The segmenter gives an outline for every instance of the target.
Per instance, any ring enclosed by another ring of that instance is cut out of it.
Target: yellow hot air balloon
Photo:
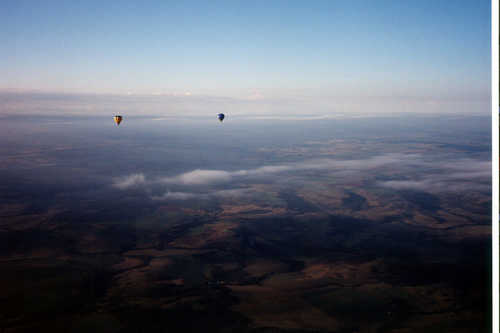
[[[122,116],[118,115],[115,115],[114,118],[115,123],[118,125],[120,124],[122,120]]]

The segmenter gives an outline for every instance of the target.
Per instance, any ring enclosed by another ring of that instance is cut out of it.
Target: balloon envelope
[[[226,116],[222,113],[221,113],[219,114],[218,115],[218,119],[222,122],[225,117]]]
[[[115,117],[114,115],[114,120],[117,125],[118,125],[120,124],[122,120],[122,116],[118,115],[116,115]]]

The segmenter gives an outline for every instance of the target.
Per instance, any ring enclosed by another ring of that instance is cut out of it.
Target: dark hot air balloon
[[[223,113],[219,113],[218,116],[218,118],[220,121],[221,122],[224,120],[225,116]]]

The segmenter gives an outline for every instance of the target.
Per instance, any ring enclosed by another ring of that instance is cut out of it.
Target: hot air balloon
[[[221,122],[224,120],[225,116],[223,113],[219,113],[218,116],[218,118],[220,121]]]
[[[120,115],[115,115],[114,118],[115,123],[118,125],[120,124],[122,120],[122,116]]]

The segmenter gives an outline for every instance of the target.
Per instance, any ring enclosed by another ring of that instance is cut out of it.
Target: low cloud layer
[[[158,179],[154,182],[159,183],[181,185],[206,185],[229,182],[237,178],[250,177],[262,177],[275,174],[294,171],[317,170],[326,170],[347,169],[353,171],[359,171],[371,169],[394,163],[409,163],[416,162],[420,155],[387,154],[385,155],[377,156],[361,160],[346,160],[322,159],[286,164],[264,166],[252,169],[232,171],[216,170],[205,170],[199,169],[178,175],[174,177],[166,177]]]
[[[436,163],[437,171],[422,175],[418,180],[395,180],[380,182],[381,186],[398,190],[417,190],[433,192],[448,192],[469,190],[470,191],[488,191],[491,187],[491,162],[487,161],[479,161],[471,159],[461,159],[450,162]],[[435,165],[428,165],[429,167]]]
[[[223,198],[234,198],[243,197],[251,194],[249,189],[229,189],[227,190],[218,190],[199,193],[187,192],[178,192],[168,191],[160,196],[153,196],[152,199],[158,201],[179,200],[200,199]]]
[[[227,182],[231,180],[232,176],[230,172],[219,170],[204,170],[198,169],[193,171],[185,173],[175,177],[167,177],[160,179],[160,182],[167,184],[195,185],[204,185],[223,182]]]
[[[146,184],[146,180],[144,174],[132,174],[127,176],[120,178],[115,179],[113,185],[115,187],[122,190],[131,188],[141,186]]]
[[[378,186],[400,190],[417,190],[435,192],[472,190],[487,191],[491,186],[491,162],[471,159],[461,159],[438,161],[426,160],[419,154],[398,154],[394,153],[371,157],[366,159],[346,160],[322,159],[285,164],[271,165],[251,169],[231,171],[221,170],[208,170],[198,169],[170,177],[161,177],[154,179],[147,179],[144,174],[134,174],[121,178],[115,179],[113,186],[121,190],[162,185],[168,188],[162,196],[153,196],[153,200],[186,200],[194,198],[229,197],[239,196],[248,194],[248,190],[240,188],[225,190],[219,190],[211,188],[222,184],[249,179],[269,179],[285,173],[315,170],[329,172],[335,172],[339,177],[346,172],[353,173],[362,173],[372,171],[378,168],[389,168],[401,170],[408,170],[409,177],[405,179],[403,171],[402,178],[377,182]],[[172,192],[168,187],[177,189]]]

